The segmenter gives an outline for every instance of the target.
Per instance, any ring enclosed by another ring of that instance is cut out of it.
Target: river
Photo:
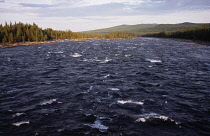
[[[169,39],[147,38],[137,38],[135,39],[97,40],[91,39],[84,41],[65,41],[65,42],[0,49],[0,135],[3,136],[66,136],[90,135],[99,136],[103,135],[118,136],[179,136],[189,136],[210,135],[210,46],[207,46],[190,42],[182,42]]]

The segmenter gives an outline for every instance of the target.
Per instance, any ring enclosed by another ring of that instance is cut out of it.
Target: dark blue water
[[[87,135],[134,136],[189,136],[210,135],[210,47],[188,42],[180,42],[168,39],[144,38],[139,38],[135,39],[101,40],[73,41],[66,41],[61,43],[57,43],[0,49],[0,136],[56,136],[63,135],[70,136]]]

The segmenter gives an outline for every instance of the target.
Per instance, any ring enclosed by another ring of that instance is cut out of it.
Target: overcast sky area
[[[43,28],[51,28],[57,30],[64,30],[81,31],[90,30],[115,26],[125,24],[133,25],[134,24],[143,24],[147,23],[152,24],[152,23],[165,24],[170,23],[170,24],[187,22],[202,23],[210,23],[210,0],[0,0],[0,23],[5,25],[5,22],[17,22],[28,23],[32,24],[34,22],[39,26]]]

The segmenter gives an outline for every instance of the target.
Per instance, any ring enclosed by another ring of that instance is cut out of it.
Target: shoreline
[[[0,42],[0,49],[3,48],[11,48],[21,46],[26,46],[35,45],[44,44],[53,43],[64,42],[65,40],[76,41],[83,41],[86,39],[66,39],[62,40],[53,40],[49,41],[37,42],[23,42],[8,44],[10,43],[2,44]]]
[[[196,41],[197,40],[184,39],[172,38],[173,40],[183,42],[192,42],[197,44],[202,45],[210,46],[210,42],[208,41],[198,41],[200,40]]]
[[[157,38],[170,39],[181,42],[191,42],[199,45],[203,45],[210,46],[210,41],[202,41],[196,40],[186,39],[176,38],[172,38],[158,37],[147,37],[148,38]],[[145,38],[146,38],[146,37],[145,37]]]
[[[83,41],[89,39],[98,39],[96,38],[89,38],[85,39],[73,39],[57,40],[48,41],[38,42],[21,42],[17,43],[9,44],[8,43],[3,45],[4,44],[0,44],[0,49],[3,48],[9,48],[21,46],[37,45],[42,44],[54,43],[63,42],[66,40],[75,41]],[[172,39],[176,41],[183,42],[192,42],[197,44],[202,45],[210,46],[210,42],[206,41],[196,41],[188,39],[171,38],[170,38],[167,39]],[[134,37],[133,39],[135,39]]]
[[[8,44],[10,43],[2,44],[0,42],[0,49],[3,48],[11,48],[21,46],[23,46],[35,45],[44,44],[53,43],[64,42],[65,40],[74,41],[84,41],[90,39],[100,39],[98,38],[85,38],[81,39],[71,39],[57,40],[48,41],[38,42],[23,42]],[[124,38],[120,38],[118,39],[122,39]]]
[[[9,43],[2,45],[4,44],[0,44],[0,48],[9,48],[21,46],[37,45],[41,44],[56,43],[65,41],[63,40],[52,40],[54,41],[50,41],[36,42],[23,42],[8,44]]]

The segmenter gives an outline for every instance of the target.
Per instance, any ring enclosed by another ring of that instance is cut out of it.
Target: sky
[[[155,23],[162,24],[171,24],[187,22],[202,23],[210,23],[210,0],[0,0],[0,24],[5,24],[5,22],[17,22],[28,23],[32,24],[34,22],[39,26],[43,28],[51,28],[57,30],[71,30],[76,32],[104,28],[126,24],[128,25],[141,24],[151,24]]]

